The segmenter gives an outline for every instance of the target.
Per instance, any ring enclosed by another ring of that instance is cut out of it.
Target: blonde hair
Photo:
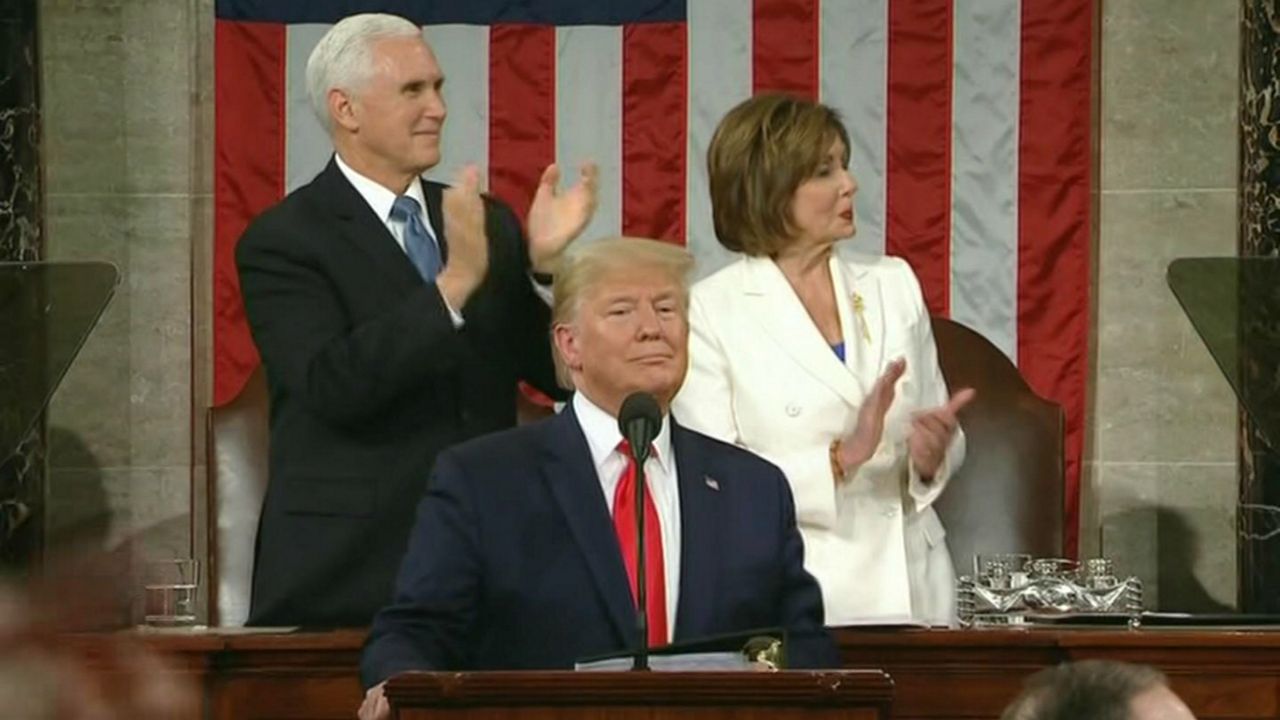
[[[562,258],[554,276],[552,318],[553,324],[565,324],[573,321],[583,296],[606,276],[639,268],[653,268],[667,273],[680,286],[683,308],[688,306],[689,278],[693,265],[693,256],[684,248],[675,244],[644,238],[615,236],[572,247]]]

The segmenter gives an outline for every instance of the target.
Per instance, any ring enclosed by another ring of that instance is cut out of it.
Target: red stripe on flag
[[[555,161],[555,70],[556,32],[554,27],[529,25],[493,25],[490,32],[489,103],[489,190],[506,202],[523,218],[544,168]]]
[[[931,314],[949,315],[951,172],[953,20],[951,0],[916,0],[889,3],[886,170],[886,253],[906,258],[918,276]]]
[[[1044,0],[1022,3],[1022,26],[1019,149],[1018,366],[1033,389],[1063,405],[1067,420],[1065,538],[1067,552],[1074,556],[1076,550],[1080,467],[1083,445],[1089,321],[1091,62],[1092,0]]]
[[[285,112],[284,88],[286,31],[282,24],[215,21],[215,197],[213,283],[213,376],[214,406],[220,406],[234,400],[260,361],[245,318],[234,257],[235,244],[251,220],[282,197],[284,182]]]
[[[753,0],[753,92],[782,92],[814,100],[818,99],[819,77],[819,21],[818,0]]]
[[[686,98],[687,72],[686,27],[684,23],[651,23],[625,26],[623,33],[622,124],[623,192],[622,229],[625,234],[662,239],[682,244],[685,240],[686,147],[687,123]]]

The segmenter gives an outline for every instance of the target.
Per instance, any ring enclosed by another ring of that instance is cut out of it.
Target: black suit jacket
[[[530,286],[526,246],[517,219],[504,204],[485,199],[491,265],[486,279],[461,310],[466,325],[456,330],[437,287],[423,281],[385,226],[332,161],[316,178],[255,219],[238,242],[236,257],[246,313],[265,367],[270,396],[270,477],[259,528],[249,623],[259,625],[364,626],[388,598],[418,502],[438,452],[456,442],[514,425],[517,379],[524,378],[545,391],[556,393],[548,330],[549,310]],[[447,242],[441,210],[442,185],[423,180],[427,211],[447,258]]]
[[[362,656],[362,680],[369,687],[405,670],[530,669],[571,668],[576,658],[634,648],[636,634],[634,605],[607,503],[584,436],[571,409],[554,418],[466,443],[441,454],[429,489],[418,510],[418,519],[398,578],[394,603],[377,614]],[[750,453],[671,423],[681,521],[681,566],[674,630],[675,641],[779,625],[790,632],[789,661],[793,667],[836,667],[839,659],[822,626],[823,608],[818,584],[803,568],[803,550],[790,489],[780,469]]]

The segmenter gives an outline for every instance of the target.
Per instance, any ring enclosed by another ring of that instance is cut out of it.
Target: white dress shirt
[[[645,461],[646,488],[652,497],[661,527],[667,618],[667,640],[673,639],[678,602],[681,552],[680,508],[676,464],[671,443],[670,420],[668,415],[663,418],[661,430],[653,442],[655,452]],[[623,439],[616,419],[593,403],[581,392],[576,392],[572,399],[574,412],[587,441],[606,502],[612,515],[616,488],[627,465],[627,459],[617,448]]]
[[[405,221],[393,219],[391,214],[394,203],[398,196],[386,187],[354,170],[344,162],[340,155],[335,154],[336,163],[340,170],[383,223],[403,251],[407,252],[405,241]],[[412,198],[418,203],[420,218],[432,242],[439,246],[437,236],[429,218],[425,198],[420,181],[413,181],[403,194]]]
[[[334,156],[339,169],[386,227],[401,249],[407,256],[406,239],[406,221],[392,218],[392,211],[397,195],[386,187],[351,168],[336,152]],[[434,243],[441,258],[438,237],[431,223],[420,179],[411,182],[404,195],[412,198],[418,203],[420,219],[432,243]],[[450,314],[454,327],[459,328],[465,323],[461,313],[453,308],[442,294],[441,298]]]

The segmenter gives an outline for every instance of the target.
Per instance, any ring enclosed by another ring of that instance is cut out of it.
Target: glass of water
[[[200,562],[193,559],[171,559],[147,562],[144,569],[144,617],[146,625],[157,627],[171,627],[192,626],[196,624],[196,611],[200,580]]]

